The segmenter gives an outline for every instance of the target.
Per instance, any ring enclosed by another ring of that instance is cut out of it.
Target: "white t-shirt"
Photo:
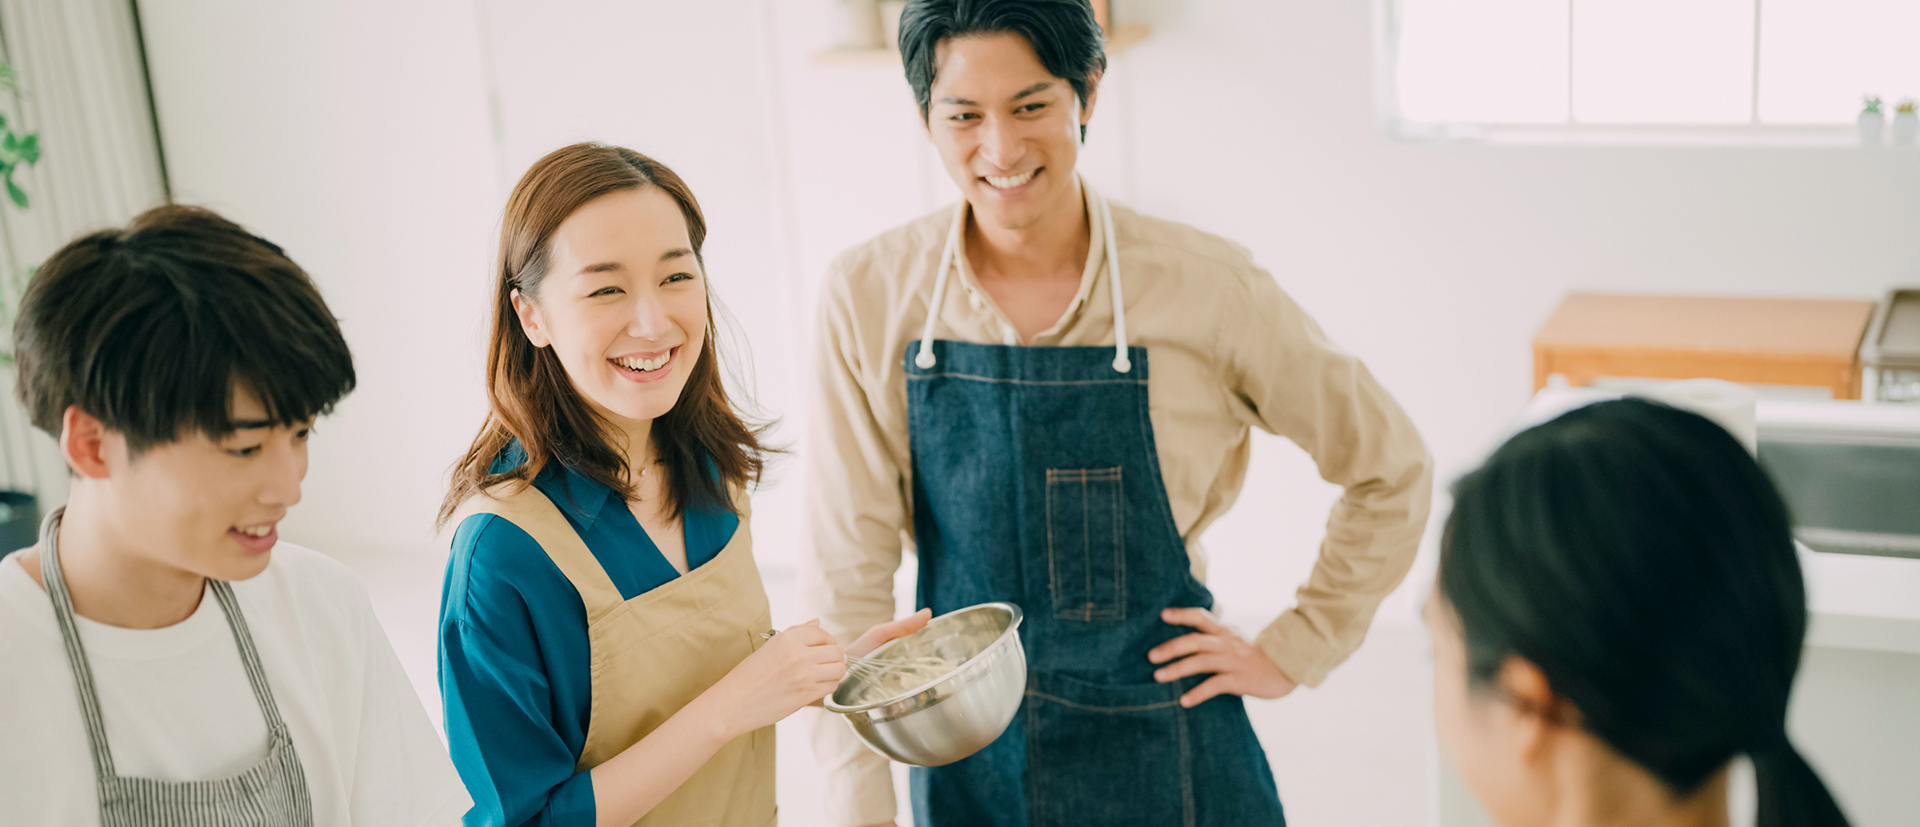
[[[472,806],[470,797],[400,665],[359,581],[341,564],[312,550],[282,542],[261,575],[232,586],[306,776],[317,826],[448,827]],[[219,601],[206,592],[193,616],[166,629],[132,630],[75,618],[93,673],[116,774],[174,781],[208,780],[233,775],[260,760],[267,750],[267,730]],[[0,560],[0,825],[98,825],[97,783],[79,701],[49,597],[22,567],[17,552]]]

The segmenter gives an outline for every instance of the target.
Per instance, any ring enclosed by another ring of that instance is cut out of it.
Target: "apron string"
[[[1112,301],[1116,344],[1116,354],[1113,364],[1114,369],[1121,373],[1129,373],[1131,369],[1119,261],[1117,253],[1117,243],[1110,203],[1104,196],[1095,193],[1099,201],[1105,237],[1105,248]]]
[[[97,699],[93,676],[77,626],[58,553],[58,538],[64,507],[56,507],[43,517],[40,532],[40,559],[42,578],[59,627],[89,742],[90,753],[100,794],[104,801],[108,790],[108,780],[117,776],[104,728],[104,721]]]
[[[1105,253],[1112,298],[1116,344],[1116,355],[1112,365],[1117,372],[1128,373],[1131,369],[1125,322],[1124,304],[1116,239],[1110,204],[1105,197],[1088,188],[1087,192],[1091,193],[1097,202],[1095,211],[1100,215],[1104,235]],[[932,342],[950,271],[953,267],[958,237],[966,215],[966,206],[963,202],[957,209],[953,227],[949,231],[942,253],[915,364],[922,370],[931,370],[937,363],[937,358],[932,351]]]
[[[933,336],[943,302],[949,272],[952,268],[958,236],[965,219],[967,206],[964,199],[957,209],[953,225],[948,234],[939,263],[934,287],[920,343],[920,350],[914,363],[923,370],[933,369],[937,361],[932,351]]]

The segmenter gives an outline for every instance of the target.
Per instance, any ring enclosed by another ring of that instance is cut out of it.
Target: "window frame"
[[[1564,123],[1433,122],[1401,118],[1398,94],[1398,13],[1405,0],[1374,0],[1372,17],[1375,114],[1377,124],[1388,139],[1404,143],[1462,143],[1507,146],[1606,146],[1664,148],[1687,147],[1752,147],[1913,149],[1886,144],[1863,144],[1856,124],[1771,124],[1759,121],[1760,25],[1756,18],[1749,121],[1743,124],[1596,124],[1575,122],[1570,111]],[[1754,0],[1754,14],[1759,18],[1763,0]],[[1573,83],[1569,64],[1567,84]]]

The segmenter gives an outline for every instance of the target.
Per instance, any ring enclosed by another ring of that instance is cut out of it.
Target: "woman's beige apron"
[[[537,489],[512,481],[498,484],[463,504],[453,524],[473,513],[490,513],[515,524],[537,542],[579,592],[588,618],[592,701],[587,738],[576,771],[588,771],[640,740],[716,682],[765,642],[760,634],[771,629],[770,608],[752,551],[748,502],[744,492],[734,491],[733,502],[741,516],[737,530],[718,556],[678,578],[627,601],[556,506]],[[769,726],[728,743],[636,825],[684,825],[688,827],[764,827],[775,822],[775,730]]]

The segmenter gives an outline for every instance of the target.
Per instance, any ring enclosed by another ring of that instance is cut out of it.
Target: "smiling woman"
[[[628,454],[664,470],[664,500],[673,515],[688,505],[730,507],[725,485],[743,485],[759,475],[762,449],[755,431],[734,413],[721,380],[720,356],[707,334],[714,327],[701,251],[707,233],[704,217],[689,187],[670,169],[629,149],[578,143],[555,151],[531,167],[507,204],[496,273],[494,322],[488,356],[490,419],[457,468],[440,516],[443,522],[474,492],[506,480],[530,480],[547,465],[563,458],[570,469],[631,499],[642,468],[630,464]],[[516,440],[528,460],[500,473],[489,473],[497,456]]]
[[[760,827],[774,820],[772,724],[833,691],[845,670],[842,649],[814,623],[769,638],[771,613],[752,550],[746,485],[759,475],[765,449],[729,403],[720,378],[703,256],[705,221],[687,185],[664,165],[624,148],[578,143],[536,162],[513,190],[503,221],[488,376],[492,415],[456,471],[441,519],[456,524],[442,607],[440,672],[449,745],[477,803],[468,825],[699,824]],[[852,646],[860,653],[925,622],[919,617],[880,627]]]

